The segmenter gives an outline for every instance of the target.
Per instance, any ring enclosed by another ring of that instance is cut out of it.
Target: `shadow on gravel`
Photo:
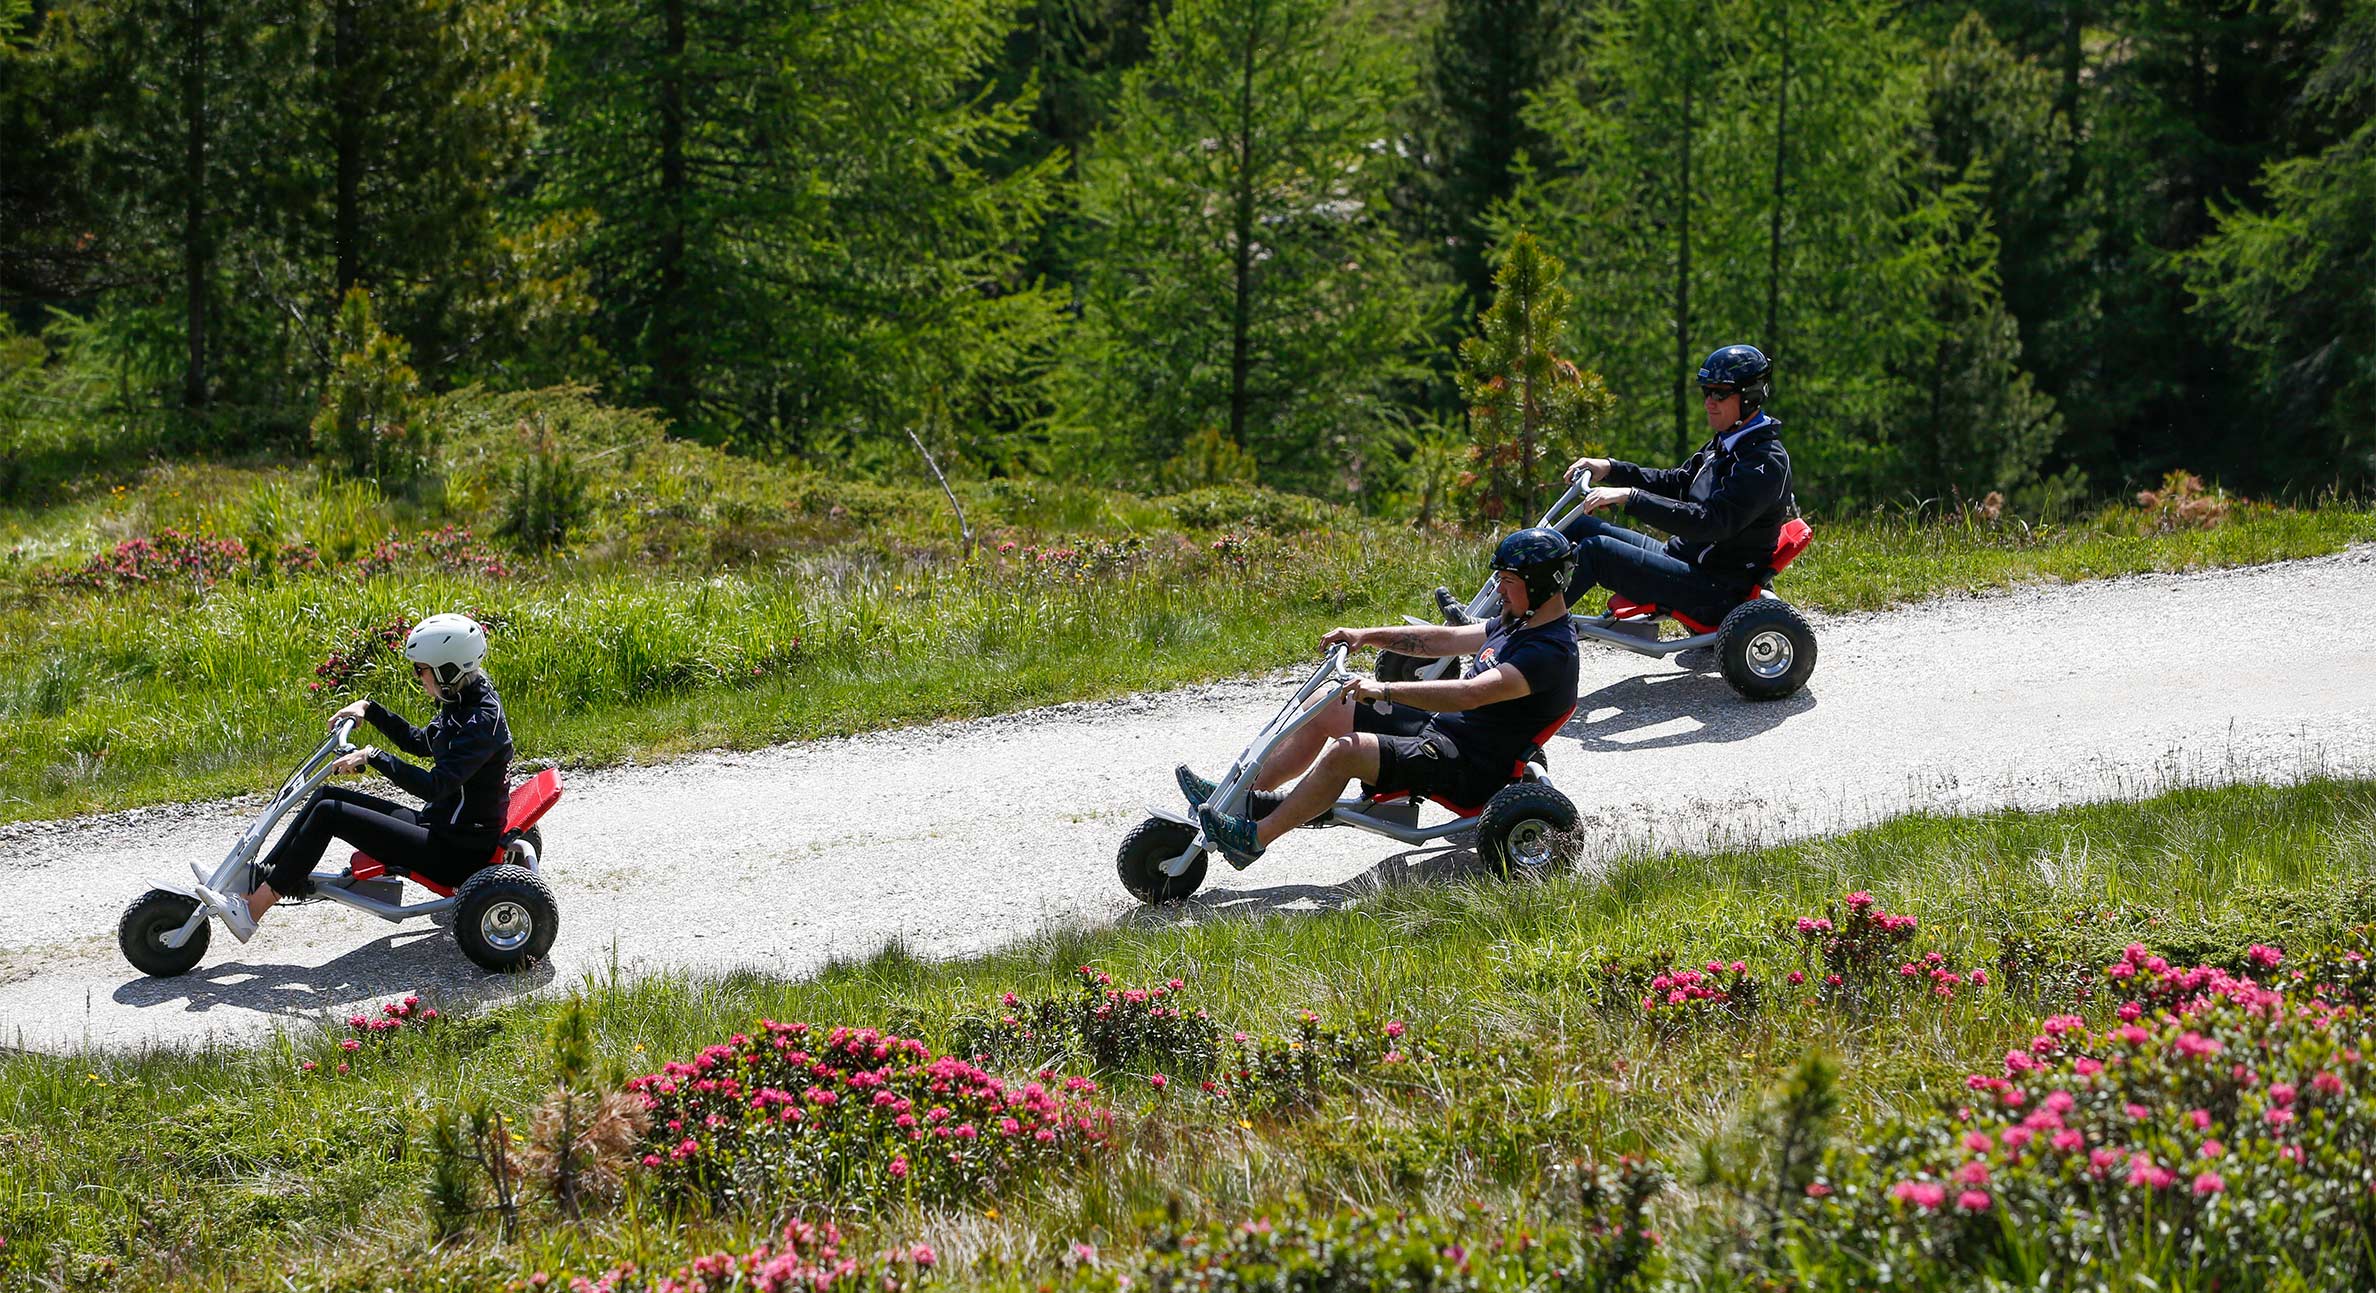
[[[293,1016],[340,1010],[402,992],[430,992],[455,1004],[500,1000],[532,992],[553,980],[554,971],[549,960],[522,972],[493,976],[470,963],[441,930],[424,927],[387,934],[321,965],[276,964],[235,959],[209,962],[175,979],[136,977],[111,994],[116,1003],[138,1007],[172,1007],[195,1013],[222,1010]]]
[[[1159,928],[1217,918],[1258,915],[1283,911],[1312,912],[1338,909],[1386,888],[1484,876],[1488,869],[1471,846],[1431,846],[1395,854],[1359,876],[1334,886],[1295,884],[1243,890],[1208,888],[1185,900],[1158,907],[1142,907],[1126,913],[1120,923],[1129,928]]]
[[[1806,689],[1779,701],[1746,702],[1714,673],[1681,672],[1628,678],[1579,697],[1575,716],[1559,733],[1577,741],[1589,753],[1627,753],[1702,743],[1739,741],[1769,731],[1792,716],[1813,710],[1817,698]],[[1677,730],[1657,731],[1673,723]]]

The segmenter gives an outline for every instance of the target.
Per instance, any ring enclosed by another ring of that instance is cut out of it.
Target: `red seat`
[[[1750,588],[1740,600],[1754,600],[1763,594],[1766,583],[1804,553],[1811,544],[1812,528],[1803,518],[1792,517],[1781,527],[1766,578]],[[1704,635],[1715,631],[1715,626],[1704,624],[1678,612],[1649,603],[1638,603],[1613,593],[1608,600],[1608,615],[1614,620],[1625,621],[1653,618],[1663,613],[1695,634]]]
[[[562,793],[562,784],[556,769],[547,768],[512,790],[507,811],[506,843],[498,846],[486,865],[501,864],[510,839],[534,825],[557,803]],[[350,857],[350,875],[359,880],[375,879],[387,874],[387,865],[357,849]],[[407,872],[407,876],[426,889],[441,896],[451,897],[455,890],[428,878]]]
[[[1529,744],[1528,754],[1540,751],[1550,738],[1565,726],[1577,710],[1572,706],[1537,735]],[[1457,804],[1440,796],[1428,795],[1428,799],[1452,812],[1459,818],[1471,818],[1482,814],[1483,804],[1471,807]],[[1512,783],[1524,777],[1529,759],[1523,754],[1514,764],[1510,777]],[[1378,803],[1411,796],[1412,792],[1397,791],[1370,797],[1369,802]]]

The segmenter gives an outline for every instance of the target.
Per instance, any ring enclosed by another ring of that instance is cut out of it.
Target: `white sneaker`
[[[242,895],[225,895],[201,885],[197,889],[198,895],[240,943],[247,943],[256,931],[257,923],[249,910],[246,898]]]

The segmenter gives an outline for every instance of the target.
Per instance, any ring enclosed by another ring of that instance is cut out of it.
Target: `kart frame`
[[[227,896],[246,897],[261,879],[255,861],[276,825],[330,777],[336,759],[356,749],[348,740],[354,726],[353,719],[339,718],[326,739],[296,768],[212,872],[205,886]],[[380,878],[357,878],[348,871],[317,870],[310,876],[316,895],[394,923],[440,914],[459,906],[459,896],[437,896],[424,902],[404,903],[402,880],[393,875]],[[158,941],[179,950],[214,913],[202,899],[184,924]],[[534,846],[522,837],[507,844],[507,859],[534,872],[538,864]],[[178,883],[167,887],[197,899],[194,887]]]
[[[1348,646],[1332,645],[1312,675],[1285,703],[1237,757],[1217,784],[1210,803],[1223,813],[1243,816],[1261,765],[1280,744],[1312,722],[1348,693],[1359,676],[1347,670]],[[1313,826],[1340,825],[1358,828],[1409,845],[1424,845],[1476,832],[1480,819],[1472,813],[1430,826],[1418,825],[1419,805],[1415,797],[1390,796],[1387,801],[1376,801],[1357,793],[1340,798]],[[1186,827],[1195,832],[1187,848],[1159,865],[1164,874],[1175,879],[1185,873],[1199,854],[1212,851],[1197,815],[1176,804],[1150,805],[1150,815]],[[1539,763],[1529,763],[1528,778],[1548,782],[1547,770]]]

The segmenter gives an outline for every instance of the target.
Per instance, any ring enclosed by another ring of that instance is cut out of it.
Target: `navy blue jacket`
[[[460,834],[501,833],[508,821],[508,764],[514,752],[505,714],[492,684],[482,676],[465,684],[454,699],[443,703],[426,728],[416,728],[375,701],[368,703],[365,717],[399,750],[433,760],[427,770],[380,750],[370,760],[372,768],[400,788],[426,801],[419,821],[430,829]]]
[[[1762,582],[1783,525],[1795,510],[1788,456],[1780,441],[1778,419],[1762,414],[1736,433],[1714,438],[1677,469],[1652,469],[1625,462],[1613,462],[1603,483],[1636,489],[1627,506],[1628,513],[1670,534],[1667,551],[1710,577],[1743,589]]]

